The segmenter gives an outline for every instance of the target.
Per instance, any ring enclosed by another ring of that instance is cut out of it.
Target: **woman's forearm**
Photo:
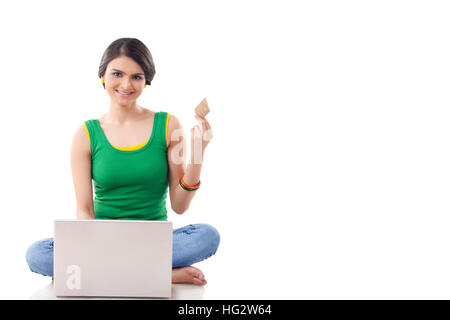
[[[201,126],[197,125],[191,129],[191,149],[190,158],[186,169],[184,172],[183,180],[184,184],[192,187],[197,185],[200,181],[200,175],[202,167],[204,154],[206,147],[212,138],[212,130],[208,121],[197,114],[196,119],[200,121]],[[172,208],[176,213],[181,214],[185,212],[189,207],[190,203],[197,192],[186,190],[181,185],[180,187],[179,180],[171,196],[172,200]]]
[[[196,193],[196,191],[188,191],[182,188],[178,183],[175,189],[173,197],[174,198],[172,208],[175,212],[181,214],[185,212],[189,207],[192,200]],[[202,164],[195,164],[192,158],[188,164],[183,177],[183,182],[190,186],[194,186],[200,181],[200,177],[202,166]]]

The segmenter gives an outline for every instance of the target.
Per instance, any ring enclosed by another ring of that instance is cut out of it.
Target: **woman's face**
[[[135,102],[142,92],[145,84],[145,77],[143,69],[132,59],[126,56],[121,56],[109,62],[105,71],[105,74],[100,78],[104,80],[105,89],[112,99],[116,100],[120,105],[128,105]]]

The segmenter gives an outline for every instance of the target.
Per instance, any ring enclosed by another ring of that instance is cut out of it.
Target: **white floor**
[[[168,300],[197,300],[204,299],[205,287],[187,284],[172,284],[172,296]],[[124,300],[122,299],[145,300],[155,300],[150,298],[118,298],[90,297],[86,298],[76,297],[59,297],[55,296],[52,280],[49,284],[38,290],[29,297],[29,299],[34,300],[76,300],[91,299],[95,300],[100,299],[104,300],[108,299],[117,299]]]

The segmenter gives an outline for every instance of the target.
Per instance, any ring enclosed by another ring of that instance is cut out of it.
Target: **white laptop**
[[[172,281],[172,244],[173,226],[171,221],[112,220],[94,219],[96,220],[55,220],[54,249],[54,286],[56,296],[101,297],[145,297],[166,298],[171,297]]]

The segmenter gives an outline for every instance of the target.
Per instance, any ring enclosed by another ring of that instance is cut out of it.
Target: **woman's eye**
[[[143,78],[140,76],[136,76],[134,77],[138,80],[141,80]],[[116,74],[119,75],[120,75],[120,72],[113,72],[114,77]]]

